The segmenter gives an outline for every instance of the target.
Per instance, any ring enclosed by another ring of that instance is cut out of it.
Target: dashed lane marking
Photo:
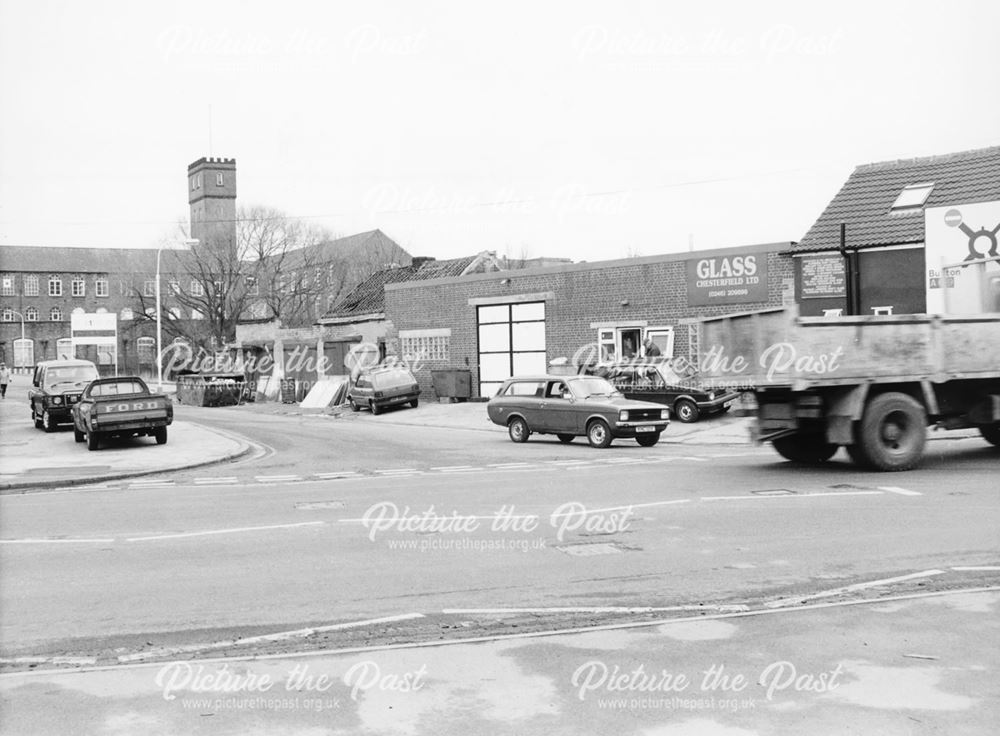
[[[272,482],[276,483],[285,482],[294,482],[301,481],[302,477],[298,475],[275,475],[273,476],[255,476],[256,482],[267,483]]]
[[[823,492],[818,492],[795,494],[789,494],[785,493],[779,494],[769,494],[763,495],[759,494],[722,496],[712,496],[702,497],[701,500],[708,502],[714,501],[735,500],[789,499],[798,498],[832,497],[847,496],[870,495],[882,495],[884,491],[878,490],[870,491]]]
[[[192,480],[195,485],[224,485],[235,484],[239,482],[237,478],[232,476],[227,477],[209,478],[196,478]]]
[[[251,527],[244,527],[202,531],[166,534],[127,538],[126,542],[137,542],[198,537],[216,535],[286,529],[309,526],[316,526],[327,525],[321,521],[313,521],[288,524]]]
[[[954,571],[970,572],[975,571],[1000,571],[1000,566],[957,566],[950,569]]]
[[[891,486],[877,488],[884,491],[901,495],[910,496],[917,496],[924,495],[919,492],[899,487]]]
[[[91,543],[102,544],[113,543],[115,540],[111,538],[67,538],[63,539],[57,538],[48,539],[44,538],[27,538],[25,539],[10,539],[0,540],[0,544],[84,544]]]

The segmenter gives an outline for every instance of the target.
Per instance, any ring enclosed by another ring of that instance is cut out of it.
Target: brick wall
[[[597,329],[590,326],[595,322],[627,322],[645,320],[649,326],[674,326],[676,355],[687,355],[688,331],[682,320],[776,307],[794,301],[794,271],[791,257],[779,255],[790,247],[789,243],[740,248],[507,272],[389,285],[386,289],[386,314],[394,324],[387,334],[388,353],[398,352],[398,330],[451,328],[450,360],[424,364],[416,373],[422,389],[433,396],[430,370],[439,368],[466,369],[472,372],[473,394],[478,395],[476,308],[469,299],[552,292],[546,303],[546,347],[548,360],[564,356],[570,359],[578,349],[597,340]],[[756,253],[767,258],[767,301],[735,305],[689,306],[685,262],[691,258]]]

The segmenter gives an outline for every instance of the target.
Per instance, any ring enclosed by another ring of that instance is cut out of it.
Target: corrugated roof
[[[934,186],[922,208],[1000,200],[1000,146],[944,155],[869,164],[858,166],[847,181],[799,243],[792,247],[792,252],[820,251],[840,248],[840,223],[846,224],[847,246],[861,248],[904,243],[922,243],[924,239],[924,211],[920,207],[904,212],[893,212],[892,207],[903,188],[908,185],[933,182]]]
[[[368,314],[384,312],[384,288],[386,284],[463,275],[481,259],[483,254],[447,260],[428,260],[415,265],[381,270],[371,275],[324,315],[322,319],[333,319]]]

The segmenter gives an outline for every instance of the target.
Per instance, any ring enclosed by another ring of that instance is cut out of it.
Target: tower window
[[[224,174],[222,173],[217,173],[216,176],[216,185],[221,187],[225,185],[224,178]]]

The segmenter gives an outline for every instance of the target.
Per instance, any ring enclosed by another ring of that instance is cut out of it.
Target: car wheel
[[[352,411],[357,412],[359,411],[361,407],[352,399],[351,398],[349,402]]]
[[[418,406],[419,400],[415,397],[410,403],[412,408],[417,408]]]
[[[804,464],[818,464],[829,460],[837,451],[838,445],[827,442],[825,436],[821,434],[796,434],[777,439],[772,442],[775,450],[784,458],[793,462]]]
[[[654,433],[650,434],[642,434],[636,436],[636,440],[639,445],[643,447],[651,447],[657,444],[660,438],[660,433]]]
[[[154,435],[157,445],[163,445],[167,443],[168,435],[167,427],[159,427],[154,430]]]
[[[599,448],[606,448],[611,444],[612,438],[608,424],[603,420],[598,419],[593,421],[588,425],[587,432],[587,437],[591,446]]]
[[[42,420],[40,416],[36,413],[34,407],[32,409],[32,417],[34,424],[35,429],[42,429],[43,427]]]
[[[42,415],[42,427],[45,432],[52,432],[56,429],[56,424],[52,418],[48,410],[43,410]]]
[[[85,433],[77,429],[74,424],[74,438],[75,442],[80,443],[84,442],[86,437]]]
[[[99,442],[100,442],[98,433],[91,431],[86,434],[87,443],[87,447],[89,451],[95,451],[99,449]]]
[[[575,435],[569,434],[557,434],[559,441],[563,443],[571,443],[575,439]]]
[[[982,425],[979,429],[984,439],[991,444],[1000,448],[1000,424],[994,424],[992,425]]]
[[[890,392],[875,397],[866,408],[858,428],[858,450],[868,467],[880,471],[899,471],[911,469],[917,465],[922,455],[926,439],[926,414],[922,405],[909,395],[898,392]]]
[[[686,399],[681,399],[675,405],[674,414],[682,423],[693,423],[699,420],[700,412],[696,404],[690,400]]]
[[[530,431],[525,420],[519,417],[515,417],[508,423],[508,430],[510,438],[513,442],[520,443],[526,442],[530,435]]]
[[[373,401],[369,401],[369,406],[370,410],[373,415],[378,415],[382,412],[382,408]]]

